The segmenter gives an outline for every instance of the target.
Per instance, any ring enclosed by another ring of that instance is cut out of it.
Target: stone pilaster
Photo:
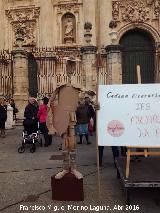
[[[28,79],[28,52],[22,49],[17,49],[12,51],[13,59],[13,78],[14,92],[13,97],[15,101],[17,107],[19,111],[17,116],[20,118],[23,118],[23,115],[26,104],[27,104],[29,95],[28,90],[29,86]]]
[[[89,90],[94,91],[96,91],[96,81],[97,77],[96,70],[96,55],[97,47],[95,46],[90,45],[88,46],[84,46],[81,48],[82,56],[82,60],[85,76],[85,89],[89,91]]]
[[[155,83],[160,83],[160,43],[157,43],[156,46],[156,52],[155,59],[156,57],[155,63],[156,61],[155,65],[155,69],[156,71],[155,74]]]
[[[106,49],[107,57],[107,65],[108,75],[107,84],[122,84],[122,73],[121,56],[121,46],[119,45],[109,45],[104,49]]]

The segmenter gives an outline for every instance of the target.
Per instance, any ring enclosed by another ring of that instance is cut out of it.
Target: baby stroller
[[[18,148],[18,152],[20,153],[24,153],[25,151],[26,144],[30,144],[31,145],[30,152],[33,153],[36,151],[36,143],[38,143],[41,147],[42,145],[42,138],[40,136],[39,123],[36,119],[34,120],[26,120],[28,119],[24,120],[23,124],[24,128],[24,130],[22,134],[23,139],[22,142],[22,146]]]

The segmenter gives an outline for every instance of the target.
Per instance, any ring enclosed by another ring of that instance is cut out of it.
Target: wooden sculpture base
[[[52,196],[52,200],[67,201],[82,201],[84,200],[83,183],[83,179],[78,180],[72,173],[68,173],[61,179],[55,179],[55,175],[54,174],[51,178]]]

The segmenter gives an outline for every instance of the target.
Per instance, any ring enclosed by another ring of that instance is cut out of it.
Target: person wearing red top
[[[40,126],[40,130],[44,136],[45,142],[44,146],[46,146],[46,147],[50,145],[51,145],[52,141],[52,135],[48,135],[48,131],[49,132],[47,127],[46,122],[48,114],[48,108],[47,103],[48,105],[49,99],[46,97],[45,97],[41,100],[43,100],[43,104],[41,105],[40,105],[37,117],[39,118]]]

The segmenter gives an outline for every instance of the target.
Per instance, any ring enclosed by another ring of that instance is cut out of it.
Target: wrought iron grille
[[[104,58],[102,54],[101,61],[101,66],[99,68],[99,80],[98,84],[102,85],[106,85],[109,84],[109,77],[107,69],[107,61],[105,55]]]
[[[13,80],[12,57],[11,53],[7,50],[2,50],[4,51],[0,51],[0,94],[6,97],[7,98],[11,98],[13,95]]]
[[[72,83],[81,86],[79,87],[83,87],[84,79],[84,75],[82,67],[80,49],[79,47],[55,47],[53,48],[38,48],[32,49],[32,53],[34,56],[36,60],[37,64],[37,75],[38,93],[38,97],[41,97],[45,95],[49,95],[52,94],[55,89],[61,85],[68,83],[69,81],[66,70],[67,64],[67,59],[70,58],[74,58],[76,61],[76,68],[71,78]]]

